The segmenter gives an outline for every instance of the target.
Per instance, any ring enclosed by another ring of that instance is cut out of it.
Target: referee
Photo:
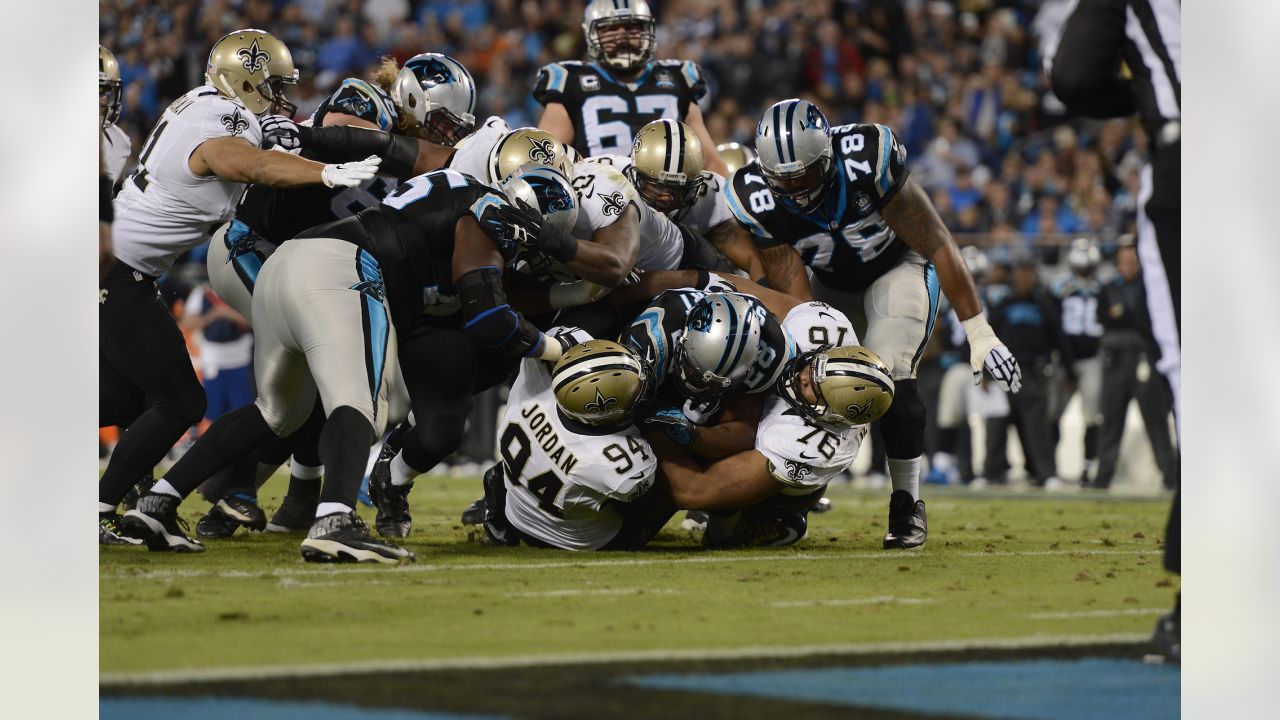
[[[1045,61],[1054,94],[1073,112],[1096,118],[1127,116],[1137,111],[1148,136],[1151,159],[1142,172],[1137,221],[1137,247],[1143,274],[1152,335],[1159,354],[1156,368],[1168,379],[1180,442],[1180,98],[1181,12],[1179,0],[1079,0],[1064,21],[1059,37],[1046,35]],[[1180,601],[1172,614],[1160,618],[1153,640],[1163,654],[1176,661],[1180,659]],[[1180,572],[1180,487],[1175,497],[1167,531],[1165,565],[1171,572]]]

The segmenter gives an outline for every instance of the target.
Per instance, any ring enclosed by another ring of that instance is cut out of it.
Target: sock
[[[167,494],[181,499],[183,496],[178,490],[171,485],[167,479],[161,479],[155,483],[151,490],[152,493]]]
[[[421,472],[409,466],[404,459],[404,453],[400,452],[393,459],[390,466],[391,478],[392,484],[396,486],[402,486],[410,484]]]
[[[349,513],[353,512],[353,508],[343,503],[335,502],[323,502],[318,504],[315,517],[319,518],[336,513]]]
[[[99,514],[114,514],[118,507],[111,505],[108,503],[99,502]]]
[[[323,466],[310,466],[302,464],[295,456],[290,463],[290,475],[300,480],[318,480],[322,478],[323,474]]]
[[[914,501],[919,499],[919,487],[920,467],[922,456],[909,459],[888,458],[887,463],[893,491],[904,490],[910,493]]]

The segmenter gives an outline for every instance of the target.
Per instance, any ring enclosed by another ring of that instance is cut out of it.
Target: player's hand
[[[679,445],[687,447],[695,441],[698,433],[698,426],[686,417],[680,408],[665,408],[657,411],[650,416],[640,420],[640,424],[646,428],[660,429],[666,436]]]
[[[535,250],[563,263],[571,262],[577,254],[577,240],[570,235],[551,232],[543,232],[542,224],[543,218],[539,210],[519,199],[508,208],[503,208],[503,214],[511,216],[518,216],[522,221],[521,225],[528,235],[522,246],[526,252]]]
[[[329,187],[353,187],[373,178],[376,174],[381,158],[375,155],[359,161],[325,165],[322,172],[322,182]]]
[[[988,375],[1004,390],[1015,394],[1020,390],[1022,373],[1021,369],[1015,358],[1004,344],[999,344],[991,349],[983,360],[982,365]],[[982,370],[976,370],[975,375],[975,385],[981,380]]]
[[[301,148],[301,142],[299,126],[291,119],[281,115],[268,115],[261,123],[263,138],[262,149],[277,147],[289,151]]]
[[[549,302],[552,308],[559,309],[592,303],[608,294],[612,288],[585,280],[579,280],[572,282],[554,284],[549,289]]]

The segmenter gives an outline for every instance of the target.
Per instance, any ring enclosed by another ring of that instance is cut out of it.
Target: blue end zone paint
[[[158,698],[104,698],[100,700],[100,720],[172,720],[177,717],[186,720],[225,720],[230,717],[253,718],[257,720],[500,720],[502,716],[429,712],[404,709],[367,708],[318,702],[304,702],[251,699],[162,697]]]
[[[626,682],[642,687],[752,696],[921,713],[962,715],[986,718],[1020,718],[1028,720],[1137,720],[1175,718],[1180,714],[1180,672],[1177,667],[1147,665],[1137,660],[1097,659],[1011,661],[750,672],[725,674],[655,675],[629,678]]]

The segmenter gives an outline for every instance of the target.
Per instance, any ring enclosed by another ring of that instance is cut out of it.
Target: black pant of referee
[[[117,259],[100,287],[99,327],[100,427],[118,425],[123,430],[99,486],[100,512],[112,512],[135,483],[149,474],[181,436],[204,416],[207,396],[197,378],[182,334],[159,294],[156,280]]]

